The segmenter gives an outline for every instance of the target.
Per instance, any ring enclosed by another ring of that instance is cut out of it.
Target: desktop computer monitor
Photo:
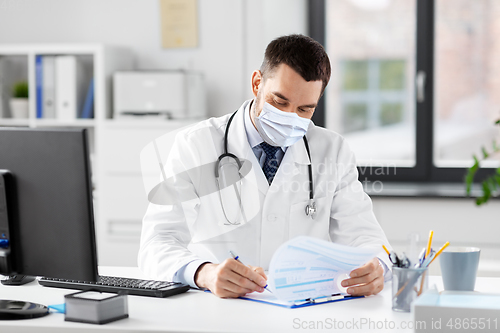
[[[11,274],[50,277],[88,281],[96,281],[98,277],[94,224],[87,129],[52,129],[0,128],[0,274],[7,275]]]

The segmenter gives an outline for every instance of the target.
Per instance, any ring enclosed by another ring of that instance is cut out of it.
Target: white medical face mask
[[[266,102],[265,102],[262,111],[259,116],[255,118],[255,123],[257,130],[265,142],[273,146],[283,147],[287,147],[292,145],[302,138],[306,133],[310,123],[310,119],[299,117],[296,113],[288,112],[284,112]]]

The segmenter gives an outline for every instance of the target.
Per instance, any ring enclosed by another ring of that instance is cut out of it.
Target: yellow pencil
[[[427,258],[431,251],[431,247],[433,236],[433,230],[431,230],[429,236],[425,258]]]
[[[450,242],[449,241],[445,243],[438,251],[433,258],[429,264],[430,265],[444,250],[448,245],[449,247]]]
[[[384,245],[382,245],[383,248],[387,254],[388,255],[390,255],[390,253],[386,246]]]

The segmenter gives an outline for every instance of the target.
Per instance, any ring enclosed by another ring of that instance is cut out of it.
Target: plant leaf
[[[474,161],[474,165],[467,170],[467,173],[465,177],[466,187],[466,193],[469,197],[470,195],[471,189],[474,178],[477,171],[479,167],[479,161],[475,155],[473,157]],[[500,168],[497,170],[499,174],[500,176]]]
[[[482,183],[483,195],[481,198],[481,204],[485,203],[490,199],[491,195],[491,189],[490,189],[488,181],[483,181]]]
[[[493,149],[494,152],[498,152],[500,149],[500,147],[498,147],[496,140],[493,140],[493,145],[492,143]]]
[[[481,148],[483,155],[483,159],[487,159],[489,157],[489,153],[486,151],[485,147],[483,147]]]
[[[492,176],[488,178],[487,181],[489,183],[489,187],[492,191],[496,191],[497,190],[497,186],[498,186],[496,181],[495,176]]]
[[[500,119],[498,119],[495,123],[496,125],[500,125]]]
[[[496,174],[492,176],[495,180],[500,187],[500,175]]]

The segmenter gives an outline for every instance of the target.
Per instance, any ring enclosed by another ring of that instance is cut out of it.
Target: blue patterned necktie
[[[264,173],[267,179],[269,184],[271,184],[277,171],[279,164],[276,155],[277,151],[282,148],[278,147],[272,146],[266,143],[267,142],[262,142],[260,145],[264,151],[266,155],[265,157],[265,161],[262,167]]]

